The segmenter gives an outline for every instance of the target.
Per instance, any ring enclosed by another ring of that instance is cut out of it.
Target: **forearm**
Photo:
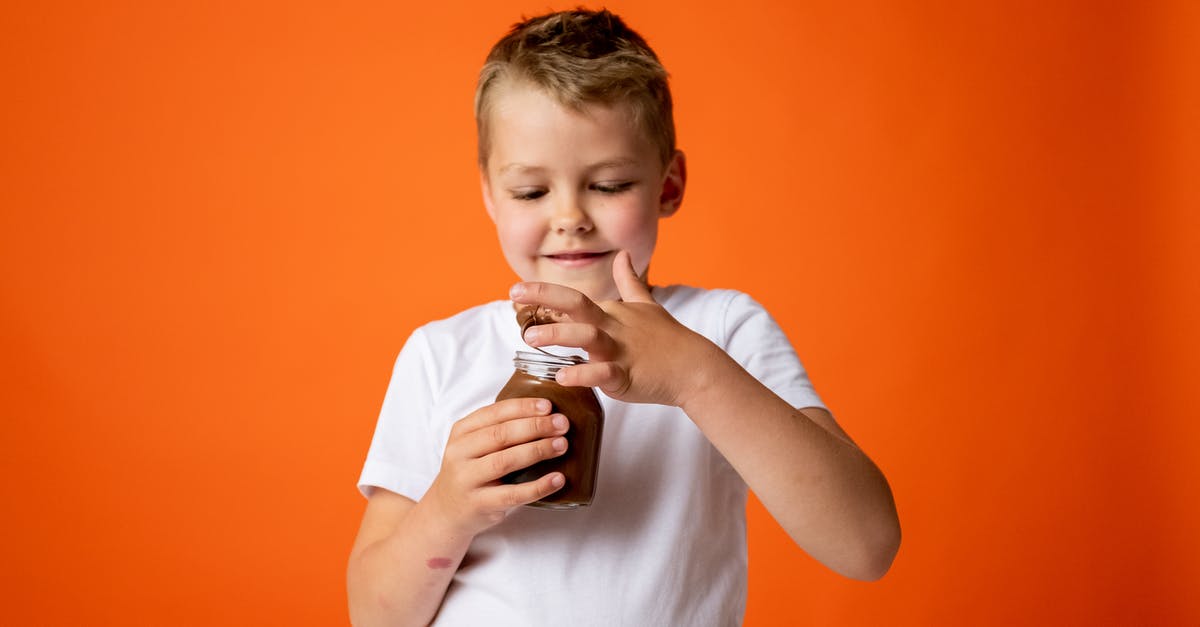
[[[825,410],[812,410],[809,417],[767,389],[715,344],[676,320],[652,295],[636,275],[625,252],[613,263],[613,276],[622,299],[597,305],[580,292],[547,283],[524,283],[513,287],[513,302],[542,305],[563,313],[573,322],[532,327],[523,337],[531,346],[554,345],[578,347],[588,351],[590,363],[561,369],[556,378],[563,385],[597,386],[609,397],[628,402],[658,403],[680,406],[755,492],[796,543],[830,568],[847,576],[862,579],[876,579],[888,569],[899,543],[899,527],[889,486],[876,466],[843,434]]]
[[[425,625],[435,617],[452,579],[475,536],[503,521],[509,510],[540,499],[563,487],[563,473],[552,472],[534,480],[511,485],[500,481],[502,476],[564,453],[569,422],[562,415],[551,415],[552,403],[542,398],[511,398],[481,407],[452,425],[439,472],[419,502],[378,487],[370,497],[348,565],[347,582],[352,623],[359,625]]]
[[[361,627],[380,625],[428,625],[437,613],[447,589],[471,542],[471,537],[452,532],[428,503],[416,503],[397,519],[393,529],[383,534],[375,541],[356,549],[352,554],[348,571],[348,587],[351,622]]]
[[[744,479],[772,515],[802,549],[838,573],[857,579],[876,579],[885,573],[899,545],[899,527],[891,492],[881,472],[861,450],[847,438],[817,423],[764,386],[715,346],[708,367],[702,370],[705,381],[680,406]]]

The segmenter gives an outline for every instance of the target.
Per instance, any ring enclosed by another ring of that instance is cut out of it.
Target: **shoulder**
[[[472,338],[497,330],[506,310],[507,301],[491,301],[459,312],[448,317],[430,321],[414,330],[413,336],[435,345],[461,342],[467,338]]]
[[[723,345],[734,328],[747,318],[761,315],[769,317],[764,307],[746,293],[733,289],[708,289],[682,285],[655,287],[652,293],[656,301],[684,325],[718,343]]]
[[[397,362],[413,361],[422,362],[432,378],[438,378],[435,373],[457,367],[466,359],[470,359],[483,349],[504,343],[504,323],[513,321],[507,301],[493,301],[461,311],[448,317],[428,322],[412,331],[400,352]]]
[[[520,341],[509,301],[493,301],[460,312],[446,318],[431,321],[413,330],[397,356],[393,368],[391,387],[403,387],[423,386],[433,398],[441,398],[452,381],[458,390],[461,382],[491,375],[497,364],[508,364],[514,351],[513,344]]]
[[[670,285],[666,286],[655,286],[651,292],[657,302],[673,314],[690,314],[694,312],[706,312],[728,308],[735,301],[741,299],[750,299],[747,295],[737,290],[729,289],[710,289],[684,285]]]

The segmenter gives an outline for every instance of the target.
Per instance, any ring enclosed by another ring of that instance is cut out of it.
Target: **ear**
[[[668,164],[664,176],[660,198],[660,217],[668,217],[674,214],[679,209],[683,199],[686,182],[686,158],[682,151],[676,150]]]
[[[492,198],[491,187],[486,168],[486,166],[479,166],[481,192],[485,208],[490,219],[495,223],[495,212]]]

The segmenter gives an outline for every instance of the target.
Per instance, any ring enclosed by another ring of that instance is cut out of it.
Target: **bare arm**
[[[451,431],[440,470],[432,485],[419,502],[377,487],[370,497],[346,570],[351,623],[355,625],[428,625],[436,615],[451,581],[475,535],[501,522],[510,510],[553,493],[564,485],[561,473],[554,472],[529,482],[513,485],[501,484],[500,477],[566,451],[567,420],[559,414],[549,414],[552,405],[543,399],[521,398],[501,401],[485,407],[457,422]]]
[[[704,382],[682,402],[682,408],[750,486],[775,519],[798,545],[831,569],[847,577],[864,580],[878,579],[886,573],[899,547],[900,529],[891,491],[882,473],[842,430],[826,410],[819,408],[794,409],[722,352],[704,361],[706,367],[697,372],[697,379]]]
[[[351,623],[355,625],[428,625],[435,616],[455,571],[469,547],[471,538],[458,535],[440,520],[439,515],[405,497],[376,487],[367,505],[351,555],[347,575]]]
[[[881,472],[836,423],[828,412],[817,408],[796,409],[754,378],[715,344],[679,323],[651,298],[647,288],[636,276],[624,252],[615,258],[613,274],[623,301],[597,304],[570,288],[543,283],[519,284],[512,295],[516,302],[540,304],[566,313],[570,321],[529,328],[524,337],[531,345],[578,346],[588,351],[591,363],[560,370],[558,378],[561,384],[599,386],[607,395],[626,401],[668,404],[681,407],[756,493],[780,525],[801,548],[835,571],[855,579],[875,580],[887,572],[900,543],[899,525],[891,492]]]

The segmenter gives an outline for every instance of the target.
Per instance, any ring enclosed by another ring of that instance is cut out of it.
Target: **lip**
[[[541,256],[558,265],[564,267],[573,268],[584,267],[593,264],[610,256],[613,251],[600,251],[573,250],[569,251],[562,251],[546,254]]]

